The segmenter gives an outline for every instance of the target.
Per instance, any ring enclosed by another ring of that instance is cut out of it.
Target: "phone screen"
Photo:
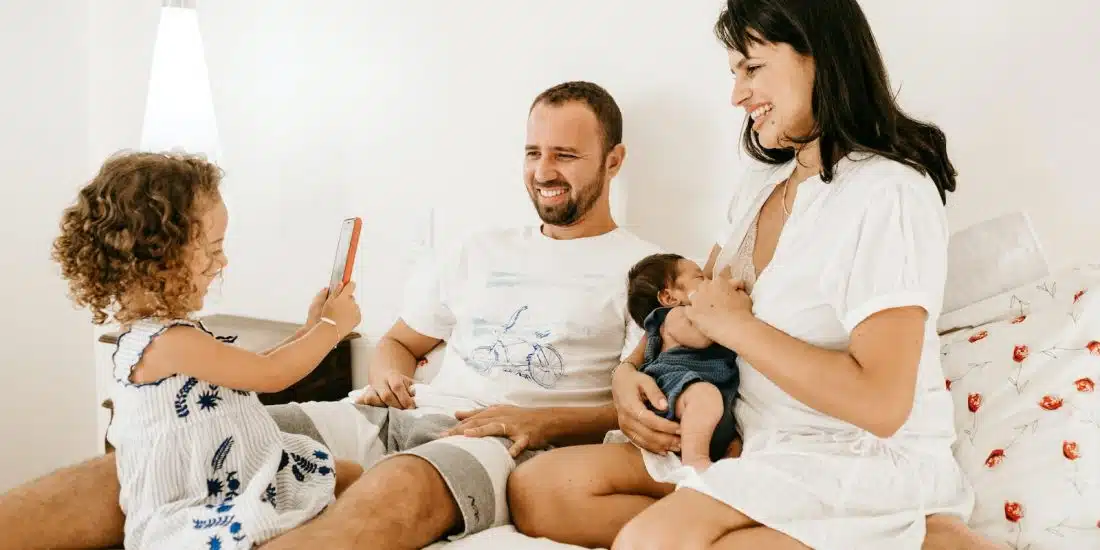
[[[344,221],[341,227],[335,258],[330,279],[329,290],[332,294],[343,281],[346,269],[355,226],[355,222],[352,218]]]

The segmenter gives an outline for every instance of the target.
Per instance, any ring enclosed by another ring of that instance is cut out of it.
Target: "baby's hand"
[[[713,341],[702,333],[690,320],[687,315],[685,307],[681,306],[672,309],[668,314],[664,322],[665,328],[668,332],[669,336],[679,344],[688,348],[703,349],[713,344]]]

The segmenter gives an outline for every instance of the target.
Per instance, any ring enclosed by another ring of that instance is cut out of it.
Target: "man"
[[[369,371],[369,385],[357,406],[349,403],[309,403],[269,408],[283,431],[308,434],[327,445],[335,457],[357,460],[367,469],[320,517],[265,544],[265,548],[419,548],[448,535],[462,536],[508,522],[505,482],[517,462],[546,447],[598,441],[618,424],[610,399],[610,371],[633,350],[641,334],[627,316],[625,275],[632,264],[658,248],[617,227],[609,208],[610,184],[625,160],[621,113],[613,98],[598,85],[571,81],[546,90],[532,102],[527,125],[525,184],[542,223],[539,227],[481,233],[467,240],[457,251],[411,281],[400,318],[381,340]],[[0,497],[0,548],[92,548],[121,543],[123,520],[112,454],[47,476]],[[442,369],[430,385],[412,385],[417,360],[446,340]]]

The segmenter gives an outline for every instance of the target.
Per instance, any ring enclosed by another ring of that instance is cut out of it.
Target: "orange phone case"
[[[345,285],[351,281],[351,277],[354,270],[354,265],[358,246],[358,242],[362,224],[362,220],[358,217],[350,218],[354,222],[344,271],[341,282]]]

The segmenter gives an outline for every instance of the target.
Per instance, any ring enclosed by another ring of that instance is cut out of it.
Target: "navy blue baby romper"
[[[739,382],[738,368],[735,362],[736,353],[716,343],[704,349],[696,349],[678,346],[662,352],[661,327],[672,308],[665,307],[655,309],[645,320],[644,324],[647,340],[641,372],[653,377],[668,401],[668,410],[662,413],[666,418],[675,419],[676,401],[682,392],[691,384],[697,382],[709,382],[718,388],[725,404],[723,415],[716,428],[711,441],[711,460],[717,460],[724,456],[729,445],[736,436],[736,427],[733,414],[733,406]]]

